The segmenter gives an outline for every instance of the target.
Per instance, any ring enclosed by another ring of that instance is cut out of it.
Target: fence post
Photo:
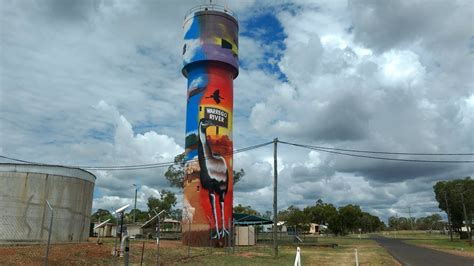
[[[143,260],[144,250],[145,244],[145,240],[143,240],[141,254],[141,258],[140,265],[142,266],[143,264]]]
[[[237,252],[238,254],[240,251],[240,238],[239,234],[240,230],[239,231],[235,225],[234,223],[235,244]]]
[[[156,227],[156,240],[157,248],[156,252],[157,252],[156,260],[156,264],[159,265],[160,265],[160,261],[159,263],[160,257],[160,251],[159,247],[160,237],[160,229],[161,231],[160,224],[160,219],[159,214],[157,219],[158,219]]]
[[[354,249],[355,253],[355,256],[356,266],[359,266],[358,254],[357,249]]]
[[[123,238],[126,238],[122,241],[125,241],[124,254],[124,265],[127,266],[129,265],[129,238],[128,234]]]
[[[294,263],[294,266],[301,266],[301,260],[300,249],[301,248],[297,247],[297,251]]]
[[[119,218],[118,214],[114,215],[116,216],[116,223],[114,235],[114,245],[113,256],[116,257],[117,255],[117,236],[118,230]],[[114,265],[115,263],[115,258],[114,260]]]
[[[50,243],[52,228],[54,213],[54,211],[52,207],[48,201],[47,199],[46,201],[47,205],[51,212],[50,222],[49,226],[48,239],[46,248],[45,257],[44,265],[48,265],[48,259],[49,253]]]

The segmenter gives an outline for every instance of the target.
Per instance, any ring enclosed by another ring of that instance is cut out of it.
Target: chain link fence
[[[229,230],[229,235],[225,239],[223,247],[217,244],[217,241],[209,231],[209,246],[195,247],[182,240],[180,232],[160,232],[160,240],[144,238],[129,238],[128,261],[130,265],[155,265],[184,264],[192,262],[196,259],[204,260],[217,256],[245,256],[257,253],[272,257],[273,251],[273,240],[271,232],[262,232],[260,227],[256,226],[232,226]],[[99,244],[95,235],[84,242],[52,242],[48,252],[48,264],[67,264],[122,265],[126,262],[124,257],[127,249],[121,248],[124,252],[118,256],[114,256],[115,237],[102,237]],[[46,253],[51,213],[53,214],[51,238],[59,237],[64,228],[60,228],[63,224],[62,218],[57,216],[57,209],[50,213],[46,212],[43,219],[42,236],[37,238],[35,242],[24,243],[16,242],[0,246],[0,254],[6,253],[11,255],[4,257],[0,257],[0,264],[16,264],[19,259],[20,264],[35,265],[45,264],[45,257]],[[295,241],[295,237],[285,232],[278,235],[279,243],[292,245]],[[1,224],[9,224],[13,225],[23,222],[19,217],[1,217]],[[17,227],[8,234],[18,234],[18,238],[26,233],[22,227]],[[310,241],[310,237],[300,236],[305,241]],[[38,222],[32,218],[27,224]],[[117,245],[120,246],[121,242],[117,238]]]

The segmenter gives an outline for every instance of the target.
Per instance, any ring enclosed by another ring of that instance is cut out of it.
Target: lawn
[[[188,246],[183,246],[180,241],[161,241],[160,246],[160,263],[166,265],[291,265],[294,261],[297,248],[288,242],[279,247],[279,256],[274,258],[272,246],[260,244],[252,247],[237,247],[233,249],[192,247],[188,250]],[[308,246],[301,245],[301,257],[303,265],[355,265],[354,249],[358,250],[360,265],[399,265],[396,261],[382,248],[373,241],[368,239],[364,239],[337,237],[319,237],[313,241],[322,244],[338,244],[335,248],[328,247]],[[110,255],[114,245],[113,239],[106,239],[102,245],[95,245],[95,239],[91,239],[90,242],[77,244],[65,244],[51,245],[49,263],[53,265],[76,264],[84,264],[107,265],[114,264],[114,257]],[[26,245],[24,246],[0,246],[0,264],[33,265],[43,264],[44,258],[44,245]],[[145,265],[155,265],[157,258],[157,247],[155,242],[150,240],[143,241],[135,240],[130,243],[130,263],[135,265],[140,264],[142,247],[144,242],[144,249],[143,260]],[[123,258],[117,258],[117,263],[123,263]]]
[[[357,248],[359,257],[359,263],[362,265],[399,265],[384,249],[377,245],[373,240],[363,239],[336,238],[332,237],[330,238],[320,238],[318,243],[335,243],[339,245],[334,248],[329,247],[301,246],[301,259],[303,265],[355,265],[355,258],[354,249]],[[272,255],[270,246],[263,247],[261,246],[249,248],[240,248],[238,253],[222,256],[219,254],[194,259],[188,263],[192,265],[200,265],[204,264],[211,265],[227,264],[234,265],[292,265],[294,261],[296,252],[296,246],[285,245],[279,248],[279,255],[276,259]]]
[[[459,237],[454,237],[453,241],[450,242],[449,235],[445,235],[437,233],[430,233],[425,231],[408,230],[404,231],[390,231],[382,232],[379,234],[386,237],[406,239],[405,242],[416,245],[434,249],[458,255],[474,257],[474,246],[469,245],[468,241],[464,240],[460,240]]]
[[[430,233],[431,232],[420,230],[401,230],[397,231],[384,231],[378,234],[385,237],[392,238],[398,238],[417,239],[448,239],[449,235],[440,234],[440,233],[434,231]]]
[[[424,239],[417,239],[415,240],[408,240],[405,242],[412,244],[430,248],[458,255],[474,257],[474,246],[469,245],[468,241],[464,240],[454,239],[451,241],[448,239],[430,239],[432,240]]]
[[[188,248],[177,241],[161,241],[160,246],[160,262],[165,265],[289,265],[293,264],[296,252],[296,246],[287,244],[279,247],[279,255],[276,259],[272,254],[271,245],[259,245],[251,247],[239,247],[234,249],[210,248],[202,248],[192,247],[188,256]],[[329,247],[301,246],[301,257],[303,265],[355,265],[354,249],[357,247],[360,265],[399,265],[396,261],[382,248],[373,241],[368,239],[359,239],[339,237],[322,237],[317,239],[318,243],[324,244],[329,243],[339,245],[334,248]],[[89,243],[52,245],[50,252],[50,265],[83,264],[108,265],[114,264],[114,258],[110,255],[114,245],[113,239],[106,239],[103,245],[98,245],[91,239]],[[43,263],[44,245],[28,246],[0,246],[0,264],[38,265]],[[156,262],[156,242],[145,240],[144,264],[153,266]],[[130,252],[130,263],[135,265],[140,264],[143,241],[131,241]],[[116,263],[122,263],[123,259],[118,257]]]

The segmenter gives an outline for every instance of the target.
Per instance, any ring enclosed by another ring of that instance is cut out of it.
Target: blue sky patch
[[[284,43],[285,38],[287,37],[280,22],[275,16],[273,10],[269,10],[256,16],[254,16],[247,20],[241,22],[243,31],[239,35],[259,40],[264,46],[268,47],[264,52],[264,63],[259,66],[262,70],[268,73],[276,74],[281,81],[287,81],[286,77],[280,70],[277,64],[280,60],[286,47]],[[246,68],[246,62],[242,60],[240,65],[244,68]]]
[[[114,128],[114,126],[110,125],[109,124],[106,128],[102,129],[97,129],[91,128],[93,129],[88,130],[85,136],[86,138],[90,138],[102,141],[111,142],[113,141],[113,135],[115,131]]]

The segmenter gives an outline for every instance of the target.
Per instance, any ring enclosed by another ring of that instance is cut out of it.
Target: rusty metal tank
[[[54,212],[51,239],[52,243],[67,242],[80,242],[88,240],[94,187],[96,177],[91,173],[81,169],[58,166],[26,164],[5,164],[1,163],[0,171],[0,243],[6,244],[37,243],[47,241],[51,212],[47,205],[46,200],[51,204]]]

